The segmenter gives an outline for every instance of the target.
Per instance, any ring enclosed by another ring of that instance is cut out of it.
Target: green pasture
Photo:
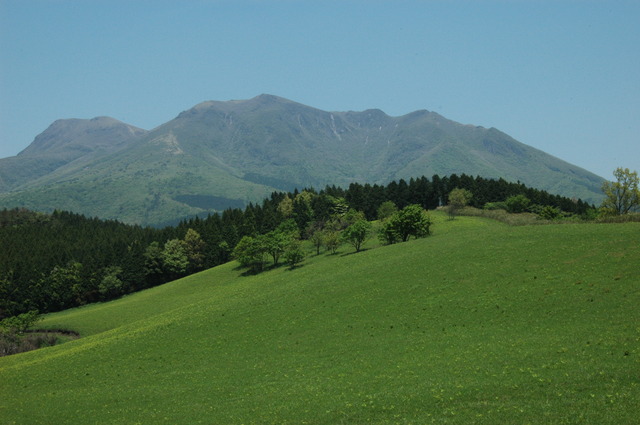
[[[478,217],[460,217],[452,221],[436,213],[433,237],[382,247],[373,240],[357,255],[346,245],[335,255],[310,255],[299,269],[282,267],[246,277],[234,262],[109,303],[92,305],[47,316],[43,326],[79,330],[82,339],[32,352],[0,358],[0,424],[8,424],[476,424],[637,424],[640,398],[640,223],[511,226]]]

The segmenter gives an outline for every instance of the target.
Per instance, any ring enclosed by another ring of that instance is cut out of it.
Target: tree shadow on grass
[[[361,251],[352,251],[341,254],[340,255],[339,253],[340,257],[344,257],[352,255],[357,254],[370,250],[372,248],[363,248],[359,250]],[[337,252],[336,255],[338,254]]]
[[[246,269],[239,265],[233,269],[235,271],[241,272],[240,275],[243,276],[252,276],[256,275],[276,269],[287,265],[284,263],[279,263],[275,265],[272,264],[264,266],[261,268],[256,268],[254,267]]]

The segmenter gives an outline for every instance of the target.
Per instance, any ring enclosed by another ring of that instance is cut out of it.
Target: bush
[[[526,196],[522,195],[518,195],[508,198],[505,202],[507,207],[507,211],[511,213],[522,213],[527,211],[531,202]]]
[[[290,267],[293,268],[297,265],[304,260],[305,255],[300,241],[293,239],[289,244],[284,254],[285,259]]]
[[[33,310],[26,313],[21,314],[17,316],[7,318],[0,321],[0,335],[8,335],[10,334],[21,335],[36,323],[42,319],[42,317],[37,310]]]
[[[496,210],[507,210],[507,206],[505,202],[486,202],[483,208],[486,210],[491,210],[489,211]]]
[[[381,243],[388,245],[396,243],[399,241],[399,236],[395,229],[393,225],[390,221],[385,221],[381,226],[378,231],[378,238]]]
[[[562,215],[561,211],[557,208],[552,206],[544,206],[546,207],[542,207],[540,211],[538,212],[538,216],[543,219],[549,220],[553,220],[558,218]]]
[[[35,343],[30,339],[24,338],[24,333],[42,318],[38,311],[34,310],[16,316],[7,318],[0,321],[0,356],[8,355],[31,350],[40,347],[36,346],[32,347]]]

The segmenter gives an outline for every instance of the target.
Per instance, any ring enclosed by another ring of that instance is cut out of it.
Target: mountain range
[[[433,112],[422,110],[398,117],[392,117],[377,109],[354,112],[327,112],[276,96],[264,94],[248,100],[202,102],[155,129],[147,131],[108,117],[57,120],[37,137],[27,148],[14,157],[0,159],[0,208],[24,207],[44,211],[63,209],[91,216],[147,225],[156,225],[180,218],[258,202],[272,192],[307,187],[321,188],[328,184],[345,186],[352,182],[384,184],[392,180],[435,175],[465,174],[516,181],[557,194],[597,203],[601,198],[601,177],[522,143],[496,129],[460,124]]]

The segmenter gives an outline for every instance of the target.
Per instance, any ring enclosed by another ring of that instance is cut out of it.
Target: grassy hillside
[[[461,217],[452,222],[438,216],[434,237],[353,254],[346,246],[338,255],[312,256],[297,270],[281,268],[253,276],[242,276],[232,263],[112,302],[49,315],[44,325],[77,329],[86,337],[55,347],[0,359],[0,424],[77,423],[355,424],[494,423],[633,423],[640,408],[640,275],[640,225],[634,223],[511,227],[483,219]]]

